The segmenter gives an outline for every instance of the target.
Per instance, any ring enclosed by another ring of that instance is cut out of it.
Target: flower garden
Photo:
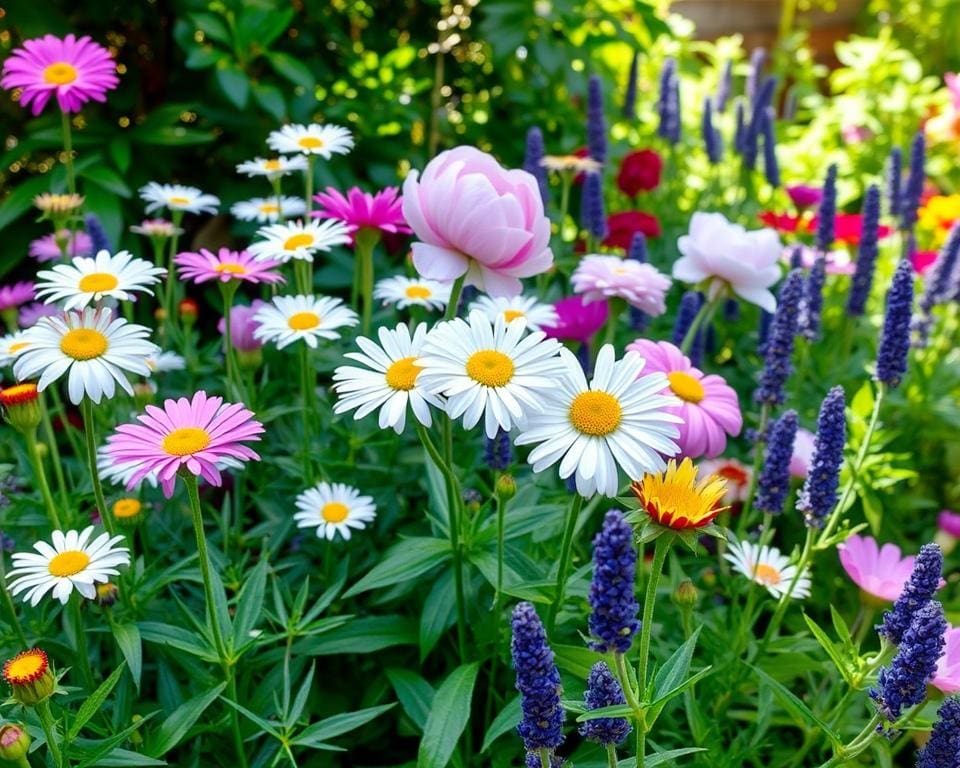
[[[22,766],[333,766],[345,768],[883,767],[960,768],[960,388],[960,92],[959,61],[941,32],[960,20],[947,1],[867,2],[859,26],[824,53],[788,0],[775,38],[752,48],[736,33],[707,42],[667,3],[485,1],[446,5],[284,2],[146,3],[115,24],[94,2],[0,10],[4,130],[0,337],[0,651],[6,700],[0,709],[0,763]]]

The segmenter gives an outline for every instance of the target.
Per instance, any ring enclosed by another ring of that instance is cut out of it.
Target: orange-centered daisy
[[[690,459],[684,459],[679,467],[673,459],[669,461],[665,472],[648,474],[638,481],[634,481],[631,486],[642,507],[656,523],[677,530],[684,530],[704,527],[713,521],[723,508],[721,502],[726,491],[726,480],[715,476],[708,477],[697,483],[697,470]]]
[[[11,685],[26,685],[37,681],[46,673],[49,668],[48,658],[45,652],[37,647],[18,654],[4,663],[2,672],[4,680]]]

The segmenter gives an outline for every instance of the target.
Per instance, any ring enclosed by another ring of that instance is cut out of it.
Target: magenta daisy
[[[184,471],[201,477],[214,486],[221,485],[221,473],[218,464],[226,460],[240,461],[259,460],[259,455],[242,443],[259,440],[264,428],[242,404],[225,404],[221,397],[210,397],[200,390],[192,398],[166,399],[162,409],[148,404],[146,412],[138,417],[139,424],[122,424],[108,439],[107,454],[113,461],[137,466],[126,486],[130,490],[144,477],[155,472],[167,498],[171,498],[178,471]]]
[[[0,312],[4,312],[16,308],[25,303],[35,298],[35,287],[33,283],[24,281],[16,283],[12,285],[0,286]]]
[[[322,207],[312,213],[313,217],[341,220],[352,234],[360,229],[372,229],[392,233],[408,234],[412,231],[405,221],[402,211],[402,201],[397,187],[388,187],[373,194],[365,193],[356,186],[348,190],[346,196],[332,187],[328,187],[325,192],[318,193],[313,199]]]
[[[108,91],[117,87],[116,65],[108,50],[85,36],[78,38],[72,33],[61,39],[49,34],[39,38],[25,41],[22,48],[16,49],[4,63],[0,87],[7,89],[22,89],[19,101],[24,108],[32,105],[32,115],[39,115],[54,94],[62,112],[78,112],[89,99],[104,103]]]
[[[222,248],[215,254],[205,248],[197,252],[186,252],[178,254],[175,259],[181,278],[193,281],[198,284],[211,280],[218,280],[225,283],[234,280],[253,283],[271,283],[284,282],[285,278],[278,272],[279,262],[271,260],[258,261],[247,251],[233,251],[227,248]]]
[[[72,234],[68,229],[64,229],[55,234],[50,234],[31,241],[28,248],[28,254],[40,263],[62,259],[66,249],[68,258],[79,257],[87,257],[93,254],[93,243],[89,235],[84,230],[78,230]],[[62,250],[60,243],[65,244]]]
[[[703,375],[675,345],[665,341],[657,342],[640,339],[628,345],[627,349],[638,352],[646,360],[643,375],[660,372],[666,374],[670,386],[662,392],[675,395],[682,401],[680,406],[667,407],[666,411],[680,416],[684,423],[678,425],[681,434],[677,440],[682,456],[692,458],[703,456],[714,459],[726,449],[727,435],[735,436],[740,433],[743,422],[736,392],[719,375]]]

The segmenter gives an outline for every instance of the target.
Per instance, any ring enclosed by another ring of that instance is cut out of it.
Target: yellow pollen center
[[[698,403],[704,399],[705,395],[705,391],[701,383],[691,375],[684,372],[675,371],[668,374],[668,378],[670,387],[676,396],[687,402]]]
[[[119,281],[113,274],[100,272],[96,272],[85,275],[79,282],[79,289],[84,292],[96,293],[110,291],[118,287]]]
[[[60,341],[60,348],[63,353],[75,360],[82,361],[93,359],[101,356],[107,351],[109,344],[107,337],[97,330],[84,328],[78,328],[67,332]]]
[[[338,523],[343,521],[348,517],[349,511],[347,506],[339,502],[327,502],[321,509],[320,514],[324,521],[328,523]]]
[[[512,309],[504,310],[503,315],[505,319],[508,323],[516,319],[525,317],[525,313],[521,311]]]
[[[7,663],[5,671],[6,677],[13,680],[23,680],[32,678],[43,671],[47,664],[46,660],[39,652],[32,653],[28,652],[22,654],[11,660]]]
[[[298,143],[301,148],[308,149],[314,149],[324,147],[324,141],[315,137],[308,136],[300,139]]]
[[[279,159],[269,159],[264,162],[264,169],[269,171],[273,171],[281,169],[281,163]]]
[[[317,327],[320,323],[320,318],[316,313],[310,312],[299,312],[290,316],[288,320],[288,325],[292,330],[301,331],[309,330]]]
[[[139,514],[142,508],[142,504],[139,500],[131,498],[117,500],[113,507],[113,513],[116,518],[132,518]]]
[[[395,390],[408,391],[413,389],[418,375],[423,368],[414,364],[416,357],[407,357],[396,361],[390,365],[385,374],[386,383],[391,388]]]
[[[29,346],[29,342],[17,342],[9,346],[8,350],[10,354],[15,354]]]
[[[303,247],[307,247],[313,244],[315,238],[311,235],[306,233],[301,233],[290,236],[284,241],[283,246],[284,250],[294,250]]]
[[[622,408],[617,398],[607,392],[599,391],[585,391],[575,397],[569,408],[569,418],[572,425],[581,433],[594,436],[604,436],[616,430],[622,419]]]
[[[175,456],[184,456],[193,454],[203,450],[211,443],[211,437],[206,430],[195,427],[186,427],[173,430],[163,439],[161,446],[166,453]]]
[[[755,567],[755,575],[758,581],[769,586],[778,584],[782,581],[781,573],[775,568],[766,564],[760,564]]]
[[[428,288],[420,285],[414,285],[407,287],[405,293],[408,298],[421,299],[427,299],[431,297],[432,293]]]
[[[190,199],[186,197],[180,196],[173,196],[168,199],[168,203],[171,205],[187,205],[190,203]]]
[[[49,563],[48,568],[49,572],[52,576],[60,578],[72,576],[84,570],[90,564],[90,558],[85,552],[78,550],[69,550],[61,553],[55,556]]]
[[[505,354],[496,350],[481,350],[471,355],[466,362],[466,372],[470,378],[485,386],[492,387],[504,387],[512,380],[514,373],[514,365],[512,360]]]
[[[224,273],[229,274],[242,275],[247,274],[247,269],[239,264],[235,263],[220,263],[215,267],[215,271],[222,274]]]
[[[47,66],[43,72],[43,77],[45,82],[53,85],[65,85],[74,82],[77,78],[78,74],[76,69],[71,65],[65,62],[57,62]]]
[[[259,206],[259,211],[264,214],[277,213],[279,212],[279,206],[275,203],[264,203]]]

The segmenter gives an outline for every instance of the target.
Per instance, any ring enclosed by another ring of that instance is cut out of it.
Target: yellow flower
[[[960,220],[960,193],[951,195],[940,195],[929,198],[923,207],[919,209],[918,214],[920,227],[931,232],[933,236],[933,246],[938,247],[943,244],[950,229],[956,221]]]
[[[669,461],[665,472],[648,474],[641,480],[632,482],[631,488],[643,508],[655,523],[677,530],[700,528],[710,524],[724,508],[721,503],[726,491],[726,480],[712,475],[697,483],[697,469],[687,457],[678,467],[675,460]]]

